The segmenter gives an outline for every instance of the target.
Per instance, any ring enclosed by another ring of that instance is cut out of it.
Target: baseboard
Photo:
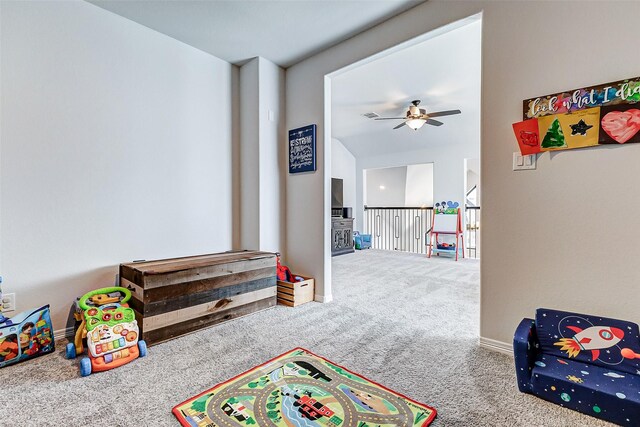
[[[479,345],[484,348],[494,351],[513,356],[513,348],[512,344],[506,343],[488,338],[480,337],[479,340]]]
[[[54,340],[57,341],[64,339],[65,339],[70,336],[73,336],[75,331],[73,326],[63,329],[59,329],[54,331]]]
[[[315,294],[314,297],[314,301],[320,302],[323,303],[328,303],[332,301],[333,299],[331,294],[329,295],[321,295]]]

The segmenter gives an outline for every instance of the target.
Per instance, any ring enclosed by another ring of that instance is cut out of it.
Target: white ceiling
[[[234,64],[241,64],[252,57],[261,56],[286,68],[312,55],[353,36],[427,0],[282,0],[278,1],[264,0],[163,0],[87,0],[91,3],[172,37]]]
[[[481,39],[481,22],[475,18],[465,25],[395,52],[338,75],[332,79],[332,137],[339,139],[357,158],[370,157],[406,151],[413,151],[446,145],[453,146],[471,138],[479,139]],[[404,117],[410,102],[415,99],[423,100],[420,106],[430,112],[455,109],[460,109],[463,114],[436,118],[445,124],[439,127],[426,125],[415,132],[408,127],[392,130],[403,120],[387,120],[377,121],[361,116],[368,112],[375,112],[384,117]]]

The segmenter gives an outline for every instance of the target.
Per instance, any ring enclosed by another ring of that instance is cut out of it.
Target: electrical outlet
[[[1,304],[2,302],[2,312],[11,312],[16,310],[16,295],[15,293],[11,293],[9,294],[3,294]]]

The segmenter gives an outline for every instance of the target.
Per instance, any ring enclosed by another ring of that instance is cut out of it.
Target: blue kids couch
[[[536,311],[535,320],[524,318],[517,329],[514,338],[514,352],[517,380],[520,391],[532,394],[559,405],[624,426],[640,426],[640,334],[638,325],[630,322],[594,316],[541,308]]]

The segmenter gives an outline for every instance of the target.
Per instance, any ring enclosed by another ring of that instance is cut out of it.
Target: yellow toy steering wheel
[[[84,310],[88,310],[93,307],[89,305],[87,301],[91,299],[94,304],[98,306],[109,304],[116,302],[109,298],[108,293],[119,292],[125,295],[123,298],[119,300],[119,303],[122,304],[126,303],[131,297],[131,293],[128,289],[120,287],[108,287],[94,290],[87,293],[80,298],[78,302],[79,307]],[[102,305],[98,303],[102,301]]]

